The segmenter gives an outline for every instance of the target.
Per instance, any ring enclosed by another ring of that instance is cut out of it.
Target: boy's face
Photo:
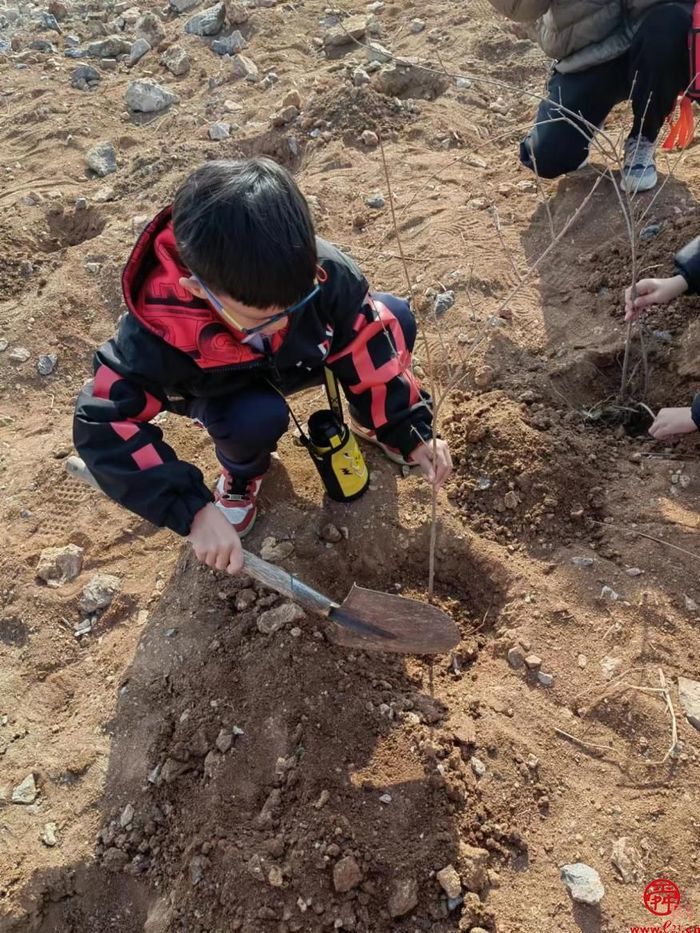
[[[275,316],[281,314],[285,309],[281,307],[274,306],[264,309],[250,307],[228,296],[213,293],[194,277],[182,277],[179,284],[193,295],[211,304],[224,321],[237,330],[243,332],[253,329],[258,333],[269,336],[287,327],[287,318],[283,316],[265,326],[265,323]]]

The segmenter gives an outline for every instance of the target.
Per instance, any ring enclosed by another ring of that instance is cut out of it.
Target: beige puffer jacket
[[[496,9],[511,19],[525,23],[534,23],[539,43],[546,54],[556,60],[556,69],[563,73],[583,71],[613,59],[627,51],[640,20],[649,8],[666,0],[489,0]],[[692,10],[693,2],[680,4]]]

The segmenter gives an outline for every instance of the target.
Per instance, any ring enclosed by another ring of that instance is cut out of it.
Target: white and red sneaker
[[[350,418],[350,426],[353,433],[359,438],[380,448],[387,458],[398,465],[412,467],[417,465],[414,462],[406,460],[401,453],[399,449],[383,443],[379,441],[375,431],[359,424],[352,418]]]
[[[233,477],[228,471],[224,469],[216,485],[214,493],[216,506],[233,526],[241,539],[253,528],[257,515],[257,500],[262,482],[263,476],[248,478],[241,478]]]

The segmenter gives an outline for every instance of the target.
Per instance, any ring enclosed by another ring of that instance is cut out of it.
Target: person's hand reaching
[[[636,286],[636,297],[633,302],[632,293],[632,287],[627,288],[625,295],[625,321],[634,320],[650,306],[666,304],[688,291],[688,283],[682,275],[677,275],[669,278],[648,278],[640,280]]]

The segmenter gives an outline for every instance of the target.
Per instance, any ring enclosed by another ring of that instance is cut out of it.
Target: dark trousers
[[[213,439],[217,456],[223,467],[236,477],[249,478],[261,475],[269,469],[271,455],[289,425],[289,412],[285,399],[265,382],[243,388],[232,395],[208,399],[194,399],[188,407],[188,415],[202,424]],[[416,337],[416,323],[408,303],[390,294],[373,293],[374,297],[383,302],[399,320],[409,351],[413,350]],[[320,384],[324,378],[320,369],[317,374],[310,374],[309,385]]]
[[[600,126],[615,105],[631,97],[634,120],[631,135],[642,135],[651,141],[655,141],[679,94],[687,88],[690,80],[688,41],[691,18],[687,8],[673,3],[662,3],[650,9],[640,24],[629,51],[614,60],[581,72],[565,74],[554,71],[548,87],[548,98],[541,102],[534,127],[520,145],[520,161],[544,178],[554,178],[578,168],[588,156],[591,132],[588,126],[581,122],[576,125],[563,121],[560,104],[594,126]]]

